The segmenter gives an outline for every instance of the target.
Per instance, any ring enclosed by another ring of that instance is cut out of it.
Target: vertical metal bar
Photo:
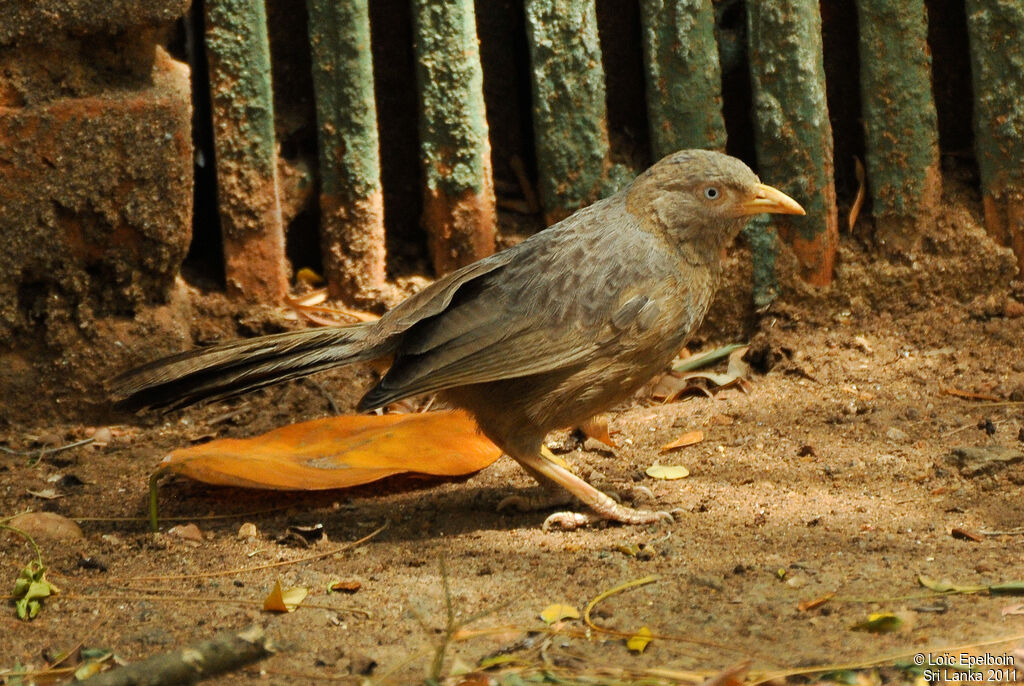
[[[379,145],[367,0],[307,0],[318,132],[321,224],[321,242],[325,274],[330,295],[352,304],[372,305],[381,301],[386,279],[385,227],[380,171]]]
[[[222,228],[227,289],[229,294],[254,301],[271,303],[281,300],[287,292],[287,268],[276,171],[276,146],[266,16],[263,0],[208,0],[206,4],[206,33],[213,117],[219,208]]]
[[[651,144],[656,159],[681,149],[698,148],[725,150],[726,136],[722,114],[721,73],[714,31],[715,16],[711,0],[640,0],[646,75],[646,94]]]
[[[1018,0],[967,0],[966,5],[971,57],[974,101],[975,149],[980,172],[986,229],[998,242],[1013,249],[1020,271],[1024,274],[1024,96],[1024,5]]]
[[[798,259],[802,277],[813,285],[826,285],[831,282],[838,239],[838,221],[833,174],[832,136],[826,103],[821,33],[821,20],[817,0],[778,0],[774,2],[748,2],[749,52],[754,103],[755,140],[761,177],[799,200],[808,212],[804,217],[781,217],[774,220],[782,238],[791,245]]]
[[[620,165],[612,165],[609,156],[604,76],[594,0],[526,0],[525,11],[531,63],[534,129],[541,197],[548,223],[563,219],[577,209],[627,184],[632,174]]]
[[[420,152],[425,184],[422,222],[428,234],[428,246],[436,273],[443,274],[491,254],[495,247],[495,206],[490,149],[483,93],[483,82],[473,0],[449,0],[440,3],[429,0],[412,0],[417,82],[420,106]]]
[[[937,118],[931,87],[931,60],[927,42],[927,18],[924,0],[905,0],[895,3],[890,0],[857,0],[859,28],[860,78],[866,149],[866,162],[878,246],[891,255],[906,253],[914,249],[922,229],[935,215],[941,195]]]

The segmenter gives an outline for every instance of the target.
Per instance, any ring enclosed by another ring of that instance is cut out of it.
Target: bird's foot
[[[528,495],[514,495],[506,497],[500,501],[496,508],[498,512],[511,508],[523,512],[542,510],[565,506],[575,500],[569,492],[550,492],[546,490],[539,493],[532,493]]]
[[[675,521],[671,512],[642,510],[626,507],[612,501],[610,505],[605,502],[593,505],[594,512],[590,513],[567,512],[558,512],[551,515],[546,519],[542,527],[546,531],[553,529],[572,530],[602,521],[613,521],[625,524],[636,525]]]

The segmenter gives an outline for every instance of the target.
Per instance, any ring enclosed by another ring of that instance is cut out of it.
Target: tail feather
[[[220,399],[324,370],[386,355],[394,345],[373,335],[374,322],[343,327],[317,328],[271,335],[188,351],[157,360],[122,374],[111,382],[111,397],[118,408],[133,410],[152,408],[177,408],[203,401]]]

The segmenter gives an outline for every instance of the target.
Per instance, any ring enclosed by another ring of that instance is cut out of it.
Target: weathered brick
[[[99,94],[54,100],[38,106],[14,107],[0,105],[0,317],[0,346],[10,345],[53,319],[70,316],[77,327],[88,328],[96,318],[107,315],[130,316],[142,305],[165,302],[191,237],[192,181],[191,109],[188,68],[172,59],[158,47],[148,85],[137,90],[108,90]]]
[[[3,0],[0,4],[0,45],[27,41],[48,40],[50,36],[66,32],[77,35],[113,33],[144,26],[153,26],[168,23],[182,16],[189,8],[191,0],[73,0]]]

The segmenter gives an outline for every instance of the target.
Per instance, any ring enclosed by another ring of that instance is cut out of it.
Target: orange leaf
[[[479,471],[499,458],[502,451],[482,435],[472,419],[460,410],[415,414],[389,415],[350,415],[319,419],[288,426],[249,439],[222,439],[173,451],[161,461],[159,469],[216,485],[283,490],[319,490],[349,487],[368,483],[391,475],[408,472],[445,476],[463,475]]]
[[[617,445],[610,435],[608,416],[604,414],[600,414],[592,417],[586,420],[579,425],[579,429],[587,436],[596,440],[612,448],[617,448]]]
[[[835,592],[829,592],[824,595],[814,599],[800,602],[797,607],[799,611],[804,612],[822,606],[835,596]]]
[[[704,441],[704,433],[700,430],[695,430],[684,433],[676,439],[669,443],[662,446],[660,451],[666,451],[696,444]]]

